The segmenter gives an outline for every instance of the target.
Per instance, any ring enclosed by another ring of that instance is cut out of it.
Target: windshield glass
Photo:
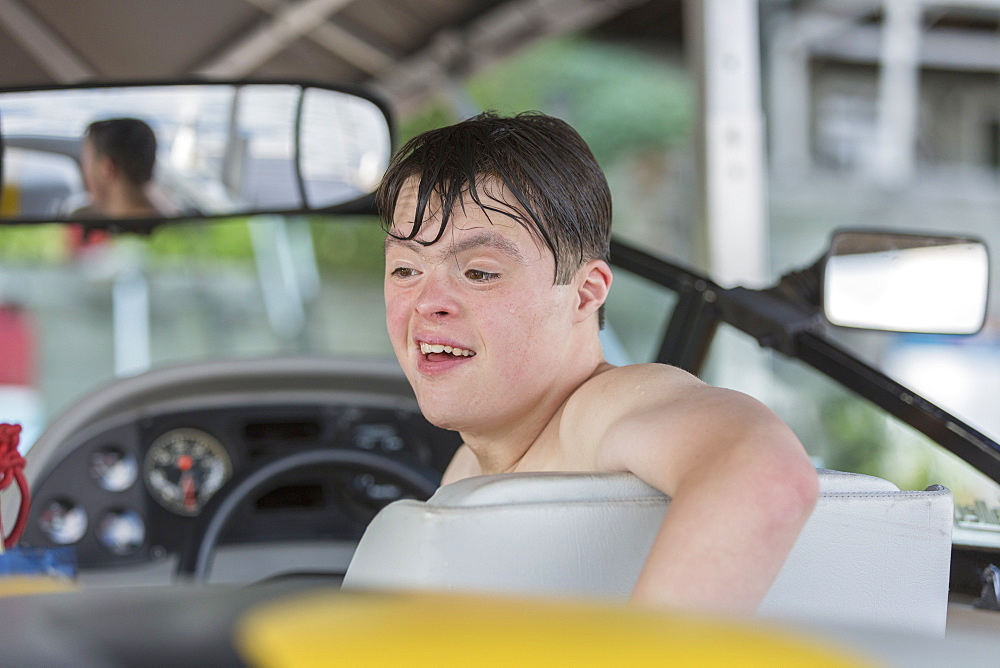
[[[1000,342],[993,328],[989,327],[975,336],[954,336],[865,332],[833,328],[833,336],[860,356],[901,383],[949,412],[995,441],[1000,441],[1000,417],[995,408],[995,399],[1000,389]]]
[[[789,424],[806,448],[817,467],[872,475],[889,480],[904,490],[921,490],[932,484],[944,485],[953,492],[955,503],[955,523],[952,540],[957,544],[1000,548],[1000,485],[990,479],[922,434],[803,363],[762,348],[749,336],[727,325],[722,325],[710,349],[704,379],[714,384],[746,392],[765,402]]]
[[[384,236],[374,218],[341,219],[262,217],[176,225],[157,229],[150,236],[86,233],[76,225],[49,225],[0,228],[0,372],[0,402],[5,420],[24,424],[22,452],[39,434],[42,428],[71,403],[114,378],[138,374],[154,366],[227,358],[309,353],[374,357],[393,357],[384,326],[381,244]]]

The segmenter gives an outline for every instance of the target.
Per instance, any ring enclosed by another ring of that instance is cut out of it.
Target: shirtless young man
[[[393,158],[377,196],[387,230],[385,293],[389,337],[425,416],[436,425],[460,432],[464,442],[446,471],[443,484],[479,474],[533,471],[630,471],[673,499],[632,596],[635,602],[732,612],[754,610],[776,575],[815,503],[818,485],[814,469],[793,432],[767,408],[745,394],[709,386],[682,370],[658,363],[616,367],[603,360],[598,324],[613,277],[608,264],[611,206],[607,181],[581,137],[563,121],[535,113],[511,118],[484,115],[418,136]]]

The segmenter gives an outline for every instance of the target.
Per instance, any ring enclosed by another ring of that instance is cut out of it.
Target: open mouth
[[[475,356],[476,352],[471,350],[444,344],[440,344],[421,342],[419,343],[421,352],[430,361],[442,361],[455,358],[471,357]]]

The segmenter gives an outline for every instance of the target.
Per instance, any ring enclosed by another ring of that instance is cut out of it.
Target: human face
[[[106,157],[99,154],[95,149],[91,140],[87,138],[83,140],[81,156],[81,165],[84,184],[93,205],[100,207],[105,205],[108,178],[106,174],[108,161]]]
[[[573,362],[570,341],[573,325],[573,285],[554,285],[554,257],[545,245],[538,242],[518,221],[497,212],[487,212],[466,197],[465,206],[456,205],[442,239],[429,246],[387,237],[385,291],[388,330],[396,355],[415,392],[422,411],[431,422],[446,428],[472,433],[514,428],[524,420],[539,419],[553,400],[555,388]],[[393,216],[393,234],[404,236],[410,231],[416,207],[418,183],[414,177],[403,186]],[[504,187],[491,184],[482,194],[484,202],[516,216],[524,216]],[[440,229],[440,211],[430,206],[417,240],[432,241]]]

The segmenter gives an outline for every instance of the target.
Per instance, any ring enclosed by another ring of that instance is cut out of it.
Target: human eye
[[[409,278],[416,275],[417,271],[411,267],[402,266],[394,269],[389,274],[398,278]]]
[[[485,283],[493,281],[499,278],[500,274],[477,269],[470,269],[465,272],[466,277],[475,282]]]

